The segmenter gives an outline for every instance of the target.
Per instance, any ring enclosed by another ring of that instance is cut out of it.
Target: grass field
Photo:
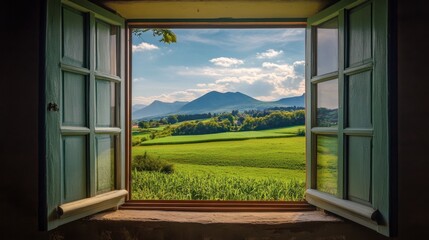
[[[167,174],[158,172],[132,171],[132,199],[196,200],[303,200],[305,188],[305,136],[296,136],[297,130],[303,126],[292,127],[260,131],[236,132],[188,136],[173,136],[146,141],[144,145],[132,147],[132,156],[142,155],[146,152],[152,156],[174,164],[175,173]],[[330,159],[329,149],[325,150],[325,158]]]

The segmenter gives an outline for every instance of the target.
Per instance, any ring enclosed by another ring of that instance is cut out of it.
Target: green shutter
[[[107,209],[116,207],[122,203],[127,192],[124,190],[124,113],[124,67],[124,19],[86,1],[75,0],[71,1],[48,0],[46,58],[46,101],[48,105],[46,113],[46,202],[47,208],[46,217],[47,223],[46,228],[51,229],[70,221]]]
[[[307,140],[307,188],[306,199],[310,203],[366,226],[386,235],[390,235],[389,184],[388,106],[387,55],[387,0],[361,1],[343,0],[308,19],[306,48],[307,52],[306,88],[307,96]]]

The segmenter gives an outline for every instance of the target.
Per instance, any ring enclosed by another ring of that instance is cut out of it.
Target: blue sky
[[[277,100],[281,98],[302,95],[304,91],[304,46],[305,34],[303,29],[172,29],[177,36],[177,43],[167,44],[159,42],[159,38],[152,36],[151,32],[147,32],[140,37],[133,37],[133,60],[132,64],[133,94],[133,104],[149,104],[155,100],[167,102],[182,101],[190,101],[210,91],[229,92],[241,92],[257,99],[265,101]]]

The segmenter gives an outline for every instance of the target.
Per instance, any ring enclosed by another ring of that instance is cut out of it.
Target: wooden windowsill
[[[252,224],[267,225],[309,223],[336,222],[342,222],[343,220],[339,218],[320,211],[290,212],[193,212],[179,211],[139,210],[119,210],[115,211],[112,211],[100,213],[92,216],[88,221],[136,222],[145,223],[143,222],[184,223],[215,224]]]

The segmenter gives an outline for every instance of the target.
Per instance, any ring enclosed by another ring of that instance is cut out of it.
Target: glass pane
[[[63,126],[80,126],[82,127],[87,126],[87,80],[85,76],[78,74],[66,72],[63,72],[62,93],[62,110]]]
[[[115,137],[110,135],[101,135],[96,137],[96,155],[97,187],[97,194],[114,190],[115,174],[115,142]]]
[[[112,82],[108,81],[100,80],[96,80],[96,96],[97,94],[96,101],[97,106],[96,123],[97,127],[113,127],[118,126],[118,113],[116,108],[117,104],[116,84]]]
[[[318,127],[330,127],[338,125],[338,105],[339,107],[338,98],[338,80],[336,79],[317,84],[317,106],[316,123]]]
[[[86,39],[85,19],[85,15],[79,12],[67,8],[63,8],[63,15],[62,38],[62,48],[63,62],[69,64],[80,67],[86,67],[86,43],[85,39]]]
[[[362,63],[366,60],[372,58],[372,13],[371,4],[367,4],[366,6],[362,7],[356,8],[350,11],[348,15],[348,32],[347,36],[348,42],[348,52],[349,66],[351,66]]]
[[[347,81],[348,89],[348,101],[347,106],[348,118],[348,127],[357,128],[372,128],[372,75],[370,71],[369,71],[356,74],[348,77]]]
[[[82,199],[87,197],[87,145],[86,136],[63,136],[62,141],[62,170],[64,174],[62,179],[63,189],[63,199],[62,199],[64,203]]]
[[[338,140],[337,136],[322,136],[318,135],[317,138],[317,152],[316,156],[317,160],[317,190],[335,195],[337,194],[338,168]]]
[[[322,24],[317,27],[317,70],[316,75],[320,75],[336,71],[338,71],[338,18],[333,19],[328,21]]]
[[[96,21],[97,44],[96,69],[101,72],[106,73],[113,75],[117,75],[117,71],[118,67],[117,62],[118,40],[117,42],[118,34],[118,27],[111,25],[101,21]]]

